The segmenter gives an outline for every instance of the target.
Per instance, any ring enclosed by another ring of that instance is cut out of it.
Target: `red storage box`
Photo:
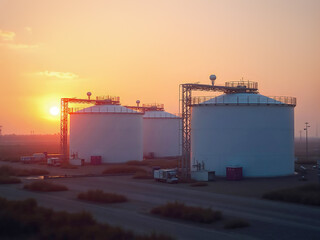
[[[242,178],[242,167],[227,167],[226,170],[226,176],[227,180],[241,180]]]
[[[100,165],[102,162],[102,156],[91,156],[91,165]]]

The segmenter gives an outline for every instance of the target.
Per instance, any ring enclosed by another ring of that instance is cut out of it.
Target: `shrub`
[[[68,213],[64,211],[56,212],[50,209],[39,207],[34,199],[29,199],[22,201],[9,201],[3,198],[0,198],[0,239],[97,239],[114,240],[118,239],[139,240],[173,240],[173,238],[163,235],[158,235],[154,233],[147,235],[137,235],[131,231],[125,230],[119,227],[114,227],[107,224],[100,224],[95,221],[90,213],[85,212],[75,213]]]
[[[199,187],[208,186],[208,183],[204,182],[196,182],[189,185],[192,187]]]
[[[144,170],[143,172],[142,170],[137,172],[136,172],[133,177],[135,179],[153,179],[153,176],[148,173],[148,172]]]
[[[106,193],[101,190],[89,190],[89,191],[82,193],[78,194],[78,199],[90,201],[94,202],[105,203],[115,203],[126,202],[127,200],[127,198],[125,196],[117,194],[111,193]]]
[[[224,228],[229,229],[242,228],[250,226],[250,225],[246,220],[242,219],[231,219],[233,220],[226,221],[224,225]]]
[[[21,183],[21,180],[18,178],[5,175],[0,175],[0,184],[14,184]]]
[[[65,191],[69,189],[66,186],[52,183],[44,181],[36,181],[29,184],[25,184],[24,186],[24,190],[25,189],[33,191],[45,192],[60,191]]]
[[[185,204],[177,202],[170,203],[170,202],[165,205],[154,208],[151,211],[151,213],[165,217],[179,219],[196,222],[205,223],[211,223],[219,220],[222,219],[222,213],[219,211],[213,211],[213,210],[209,208],[205,209],[200,207],[186,206]]]
[[[320,205],[320,184],[308,184],[306,185],[305,185],[293,188],[278,190],[269,192],[264,194],[262,197],[266,199],[273,200],[298,203],[309,205]]]
[[[120,165],[122,166],[115,166],[106,168],[103,172],[103,174],[133,174],[139,171],[144,170],[143,168],[132,166]]]

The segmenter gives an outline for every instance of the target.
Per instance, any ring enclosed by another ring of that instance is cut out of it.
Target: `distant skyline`
[[[320,133],[320,29],[320,1],[316,0],[192,0],[137,0],[133,1],[127,0],[67,0],[0,0],[0,74],[1,118],[2,134],[30,134],[31,130],[36,134],[59,133],[59,115],[53,114],[53,107],[59,107],[61,97],[73,97],[86,98],[86,92],[91,91],[93,96],[108,95],[120,96],[122,105],[134,105],[137,98],[143,103],[163,103],[167,112],[179,113],[179,83],[198,82],[210,84],[209,74],[217,75],[216,84],[220,85],[227,81],[244,79],[259,82],[259,93],[268,96],[292,96],[298,99],[295,111],[295,136],[300,137],[300,131],[304,134],[304,122],[310,122],[309,136],[313,137]]]

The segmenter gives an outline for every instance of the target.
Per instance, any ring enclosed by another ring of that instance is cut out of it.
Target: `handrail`
[[[225,96],[220,97],[212,96],[205,96],[193,97],[191,101],[191,105],[195,105],[203,103],[207,101],[212,100],[209,104],[234,104],[238,105],[249,104],[266,104],[283,105],[287,105],[296,106],[297,102],[296,98],[295,97],[285,96],[258,96],[254,94],[252,96],[248,95],[244,96],[238,96],[230,101],[229,99],[227,100]]]
[[[252,89],[258,89],[258,84],[257,82],[247,81],[228,81],[230,82],[225,82],[225,86],[228,87],[233,87],[238,88],[240,87]]]

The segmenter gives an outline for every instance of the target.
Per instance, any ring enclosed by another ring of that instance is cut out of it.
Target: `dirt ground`
[[[200,191],[210,192],[248,197],[259,198],[265,193],[270,191],[298,186],[310,183],[314,183],[318,182],[318,173],[316,169],[313,169],[311,165],[307,165],[308,168],[306,178],[308,180],[302,181],[300,179],[300,175],[296,174],[291,176],[284,177],[264,178],[245,178],[239,181],[228,181],[223,177],[216,177],[214,182],[208,182],[208,186],[200,187],[195,187]],[[94,165],[80,166],[75,169],[64,169],[60,167],[55,167],[37,164],[25,164],[18,162],[6,162],[0,161],[0,165],[7,165],[19,168],[35,168],[44,169],[50,172],[49,175],[52,176],[75,175],[83,175],[87,174],[96,175],[101,175],[103,170],[109,167],[115,166],[114,164],[102,165],[92,166]],[[151,184],[156,184],[153,179],[132,179],[132,181],[142,181]],[[184,188],[196,188],[187,183],[179,183],[177,187]],[[129,178],[124,176],[124,180]],[[147,169],[149,167],[142,167]]]

